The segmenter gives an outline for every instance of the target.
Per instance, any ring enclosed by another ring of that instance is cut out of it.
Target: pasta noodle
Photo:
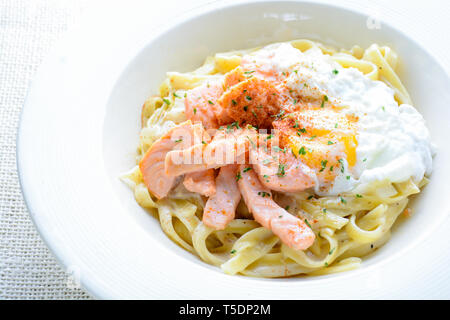
[[[395,183],[385,180],[371,183],[360,190],[335,196],[316,196],[308,192],[300,192],[293,195],[274,195],[289,197],[295,204],[289,213],[303,215],[305,219],[316,222],[312,228],[316,236],[314,244],[305,251],[295,250],[282,243],[278,237],[255,221],[241,200],[236,212],[236,218],[228,224],[224,230],[217,231],[201,223],[205,199],[181,187],[159,201],[150,194],[144,183],[138,165],[122,177],[132,190],[139,205],[158,214],[162,230],[177,244],[206,262],[219,267],[227,274],[239,274],[255,277],[285,277],[303,274],[314,275],[324,275],[358,268],[362,262],[361,258],[377,249],[389,239],[392,226],[408,205],[409,197],[418,193],[427,181],[426,177],[418,183],[411,179],[401,183]],[[218,53],[207,58],[203,66],[190,73],[169,72],[159,91],[159,95],[150,97],[145,103],[142,110],[142,128],[138,150],[139,161],[152,144],[170,129],[186,120],[183,101],[186,91],[213,80],[239,66],[243,55],[258,49]],[[312,48],[318,48],[345,68],[356,68],[372,80],[380,80],[395,90],[395,98],[399,104],[411,102],[410,96],[395,72],[398,56],[392,49],[374,44],[365,50],[356,46],[349,50],[339,51],[309,40],[295,40],[290,42],[293,47],[303,52]]]

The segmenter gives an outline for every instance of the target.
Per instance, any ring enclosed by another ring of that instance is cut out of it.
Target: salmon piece
[[[254,219],[264,227],[270,230],[279,237],[282,242],[288,246],[296,250],[304,250],[311,246],[315,239],[314,233],[305,222],[294,216],[281,207],[274,201],[270,190],[261,184],[254,170],[243,170],[247,167],[244,165],[240,165],[239,170],[241,176],[238,182],[239,189],[246,204],[249,210],[253,215]]]
[[[150,192],[159,199],[166,197],[173,186],[175,182],[175,177],[168,176],[165,172],[165,160],[167,153],[173,150],[182,149],[193,144],[195,145],[202,136],[206,135],[201,125],[197,124],[193,125],[191,121],[189,120],[171,129],[162,137],[153,143],[139,163],[139,167],[143,177],[144,182]],[[207,135],[205,139],[209,139]]]
[[[237,67],[226,74],[224,80],[224,91],[228,90],[231,87],[241,82],[246,80],[247,78],[242,68],[241,67]]]
[[[186,93],[185,104],[185,109],[186,117],[194,122],[196,121],[200,121],[206,129],[215,129],[219,127],[214,106],[223,92],[223,85],[219,82],[209,84],[204,84],[191,90]]]
[[[256,135],[255,129],[244,129],[240,128],[232,132],[228,132],[224,130],[219,130],[209,144],[197,145],[181,150],[173,150],[168,153],[165,160],[165,171],[167,175],[173,177],[188,173],[217,168],[232,164],[248,163],[248,153],[249,145]]]
[[[187,118],[193,121],[201,121],[205,128],[210,129],[216,129],[220,125],[228,124],[234,121],[233,120],[222,106],[217,103],[217,101],[223,93],[225,88],[232,86],[245,79],[244,74],[241,68],[236,68],[236,69],[226,74],[223,83],[217,82],[211,84],[207,83],[188,91],[186,95],[185,104],[185,110]]]
[[[230,87],[233,86],[246,79],[243,72],[242,68],[238,67],[231,71],[226,74],[224,79],[223,86],[223,90],[226,90]],[[213,104],[213,109],[217,119],[219,125],[225,125],[230,123],[234,121],[228,114],[228,112],[223,106],[218,103]],[[221,96],[224,93],[222,92]]]
[[[256,149],[250,149],[249,155],[250,157],[250,162],[258,175],[261,182],[264,186],[272,190],[283,192],[300,192],[315,185],[315,181],[310,174],[312,170],[295,157],[289,148],[274,150],[276,149],[270,148],[271,154],[269,153],[269,149],[258,148]]]
[[[210,170],[201,171],[197,172],[189,173],[185,175],[183,183],[187,190],[193,192],[201,194],[205,196],[210,197],[216,193],[216,187],[214,169],[208,169]]]
[[[251,77],[231,87],[219,98],[218,103],[221,107],[227,111],[229,117],[241,124],[250,124],[259,128],[270,128],[272,123],[277,117],[281,109],[281,105],[278,98],[279,93],[276,87],[271,83],[265,80],[260,79],[256,77]]]
[[[216,179],[216,194],[209,198],[204,209],[202,221],[207,226],[219,230],[225,229],[229,222],[233,220],[235,216],[235,211],[239,203],[241,196],[236,180],[236,176],[238,165],[229,165],[220,168],[220,172]]]

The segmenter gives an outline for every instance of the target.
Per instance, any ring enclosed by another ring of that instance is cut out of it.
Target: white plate
[[[450,263],[449,209],[450,205],[450,150],[449,146],[450,110],[449,77],[432,56],[407,36],[383,23],[381,29],[367,29],[367,15],[328,5],[288,2],[252,2],[201,7],[167,23],[165,28],[150,28],[151,23],[125,13],[121,22],[129,27],[118,27],[116,22],[104,18],[101,25],[74,31],[44,63],[33,83],[22,116],[18,142],[18,162],[22,187],[30,213],[46,243],[65,266],[80,276],[83,286],[97,298],[191,298],[228,299],[403,298],[450,297],[450,277],[447,270]],[[374,42],[391,46],[402,57],[399,72],[417,107],[425,117],[438,150],[430,183],[414,203],[414,216],[397,227],[390,241],[374,255],[366,259],[359,270],[314,278],[260,279],[224,275],[219,269],[206,264],[176,245],[164,235],[158,222],[137,205],[130,190],[118,180],[118,175],[134,165],[134,155],[138,140],[140,108],[147,96],[156,91],[166,72],[172,70],[187,71],[197,67],[208,54],[297,38],[317,39],[340,47],[351,47],[354,43],[364,47]]]

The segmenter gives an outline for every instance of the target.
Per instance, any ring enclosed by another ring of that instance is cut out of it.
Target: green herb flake
[[[310,228],[312,228],[310,224],[307,219],[304,220],[305,222],[309,227]]]
[[[258,195],[264,198],[264,197],[268,196],[266,197],[271,197],[271,194],[267,192],[263,191],[259,191],[261,192],[258,192]]]
[[[170,100],[169,100],[165,98],[161,99],[168,105],[170,105],[171,104]]]
[[[302,146],[299,150],[299,155],[306,155],[306,151],[304,146]]]
[[[286,165],[284,164],[279,164],[278,169],[277,175],[280,177],[284,177],[286,173],[285,170]]]
[[[321,172],[325,170],[326,166],[327,166],[328,160],[322,160],[321,163],[322,168],[321,168],[319,172]]]
[[[327,103],[328,100],[328,96],[326,95],[324,95],[323,98],[321,105],[321,108],[323,108],[326,101]]]

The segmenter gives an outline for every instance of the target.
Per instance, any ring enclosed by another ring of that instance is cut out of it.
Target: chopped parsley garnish
[[[305,220],[304,220],[307,225],[311,228],[312,228],[310,224],[306,218]]]
[[[286,172],[285,171],[285,166],[287,165],[283,164],[279,164],[278,169],[277,175],[280,177],[281,177],[285,176]]]
[[[256,116],[257,118],[257,115],[253,109],[252,111],[251,111],[255,118]]]
[[[283,149],[279,148],[281,147],[275,146],[274,145],[273,150],[275,150],[277,152],[281,152],[286,153],[287,149],[286,147]]]
[[[236,175],[236,181],[239,181],[242,177],[240,172],[239,171]]]
[[[337,69],[335,69],[331,72],[333,72],[333,74],[337,75],[339,72]]]
[[[244,106],[243,109],[246,113],[248,110],[248,106]]]
[[[234,249],[229,252],[232,254],[236,253],[236,250]]]
[[[329,255],[330,255],[334,252],[335,248],[334,248],[329,251]]]
[[[233,99],[231,100],[233,105],[236,105],[238,103]]]
[[[234,122],[228,125],[227,128],[227,132],[230,132],[233,127],[238,128],[236,129],[240,129],[239,122],[237,121],[235,122]]]
[[[295,120],[295,124],[294,124],[293,128],[298,128],[299,126],[298,120]]]
[[[206,145],[207,143],[205,141],[201,141],[203,142],[201,143]]]
[[[311,195],[306,199],[308,200],[310,200],[315,196]]]
[[[302,133],[306,133],[307,132],[305,128],[300,128],[298,131]]]
[[[169,100],[165,98],[161,99],[168,105],[170,105],[171,104],[170,100]]]
[[[329,167],[331,168],[329,170],[330,172],[333,171],[334,167],[333,165]]]
[[[246,136],[246,137],[250,142],[253,148],[256,148],[256,144],[253,142],[249,136]]]
[[[325,208],[324,207],[322,211],[325,213],[327,213],[327,209]]]
[[[250,74],[256,71],[253,70],[251,71],[245,71],[244,74]]]
[[[351,177],[350,176],[346,176],[346,179],[349,180],[350,180]]]
[[[285,112],[285,110],[281,110],[277,115],[274,115],[270,116],[276,118],[276,120],[278,120],[282,118]]]
[[[335,126],[335,128],[338,128],[338,123],[336,123]]]
[[[180,138],[180,139],[175,140],[176,143],[178,143],[184,140]]]
[[[360,194],[356,194],[357,199],[358,198],[362,198],[363,196]]]
[[[269,134],[266,138],[265,141],[266,141],[272,138],[273,136],[273,134]]]
[[[324,265],[326,266],[324,267],[328,267],[328,263],[326,261]]]
[[[323,98],[321,105],[321,108],[323,108],[326,101],[327,103],[328,100],[328,96],[326,95],[324,95]]]
[[[290,206],[288,204],[285,208],[286,211],[289,210]]]
[[[175,92],[173,92],[173,96],[177,98],[182,98],[175,93]]]
[[[303,145],[299,150],[299,155],[306,155],[306,151]]]
[[[244,168],[243,171],[244,173],[249,171],[253,169],[250,167],[246,167],[248,168]]]
[[[249,102],[250,101],[253,99],[251,97],[247,95],[246,98]]]
[[[335,143],[331,141],[328,141],[328,145],[331,145]]]
[[[386,111],[384,106],[382,106],[382,110],[385,111]]]
[[[316,138],[317,136],[318,135],[314,135],[310,137],[309,140],[312,140]]]
[[[271,194],[267,192],[263,191],[259,191],[261,192],[258,192],[258,195],[264,198],[264,197],[268,196],[266,197],[271,197]]]
[[[193,110],[194,114],[196,114],[197,110],[195,107]]]
[[[208,100],[208,103],[212,105],[215,104],[210,100]]]
[[[327,166],[328,160],[322,160],[321,163],[322,168],[321,168],[319,172],[321,172],[325,170],[326,166]]]
[[[342,203],[346,204],[347,202],[343,197],[339,197],[341,202]]]
[[[344,173],[344,168],[345,170],[344,165],[343,159],[339,159],[338,161],[341,165],[341,172]]]

